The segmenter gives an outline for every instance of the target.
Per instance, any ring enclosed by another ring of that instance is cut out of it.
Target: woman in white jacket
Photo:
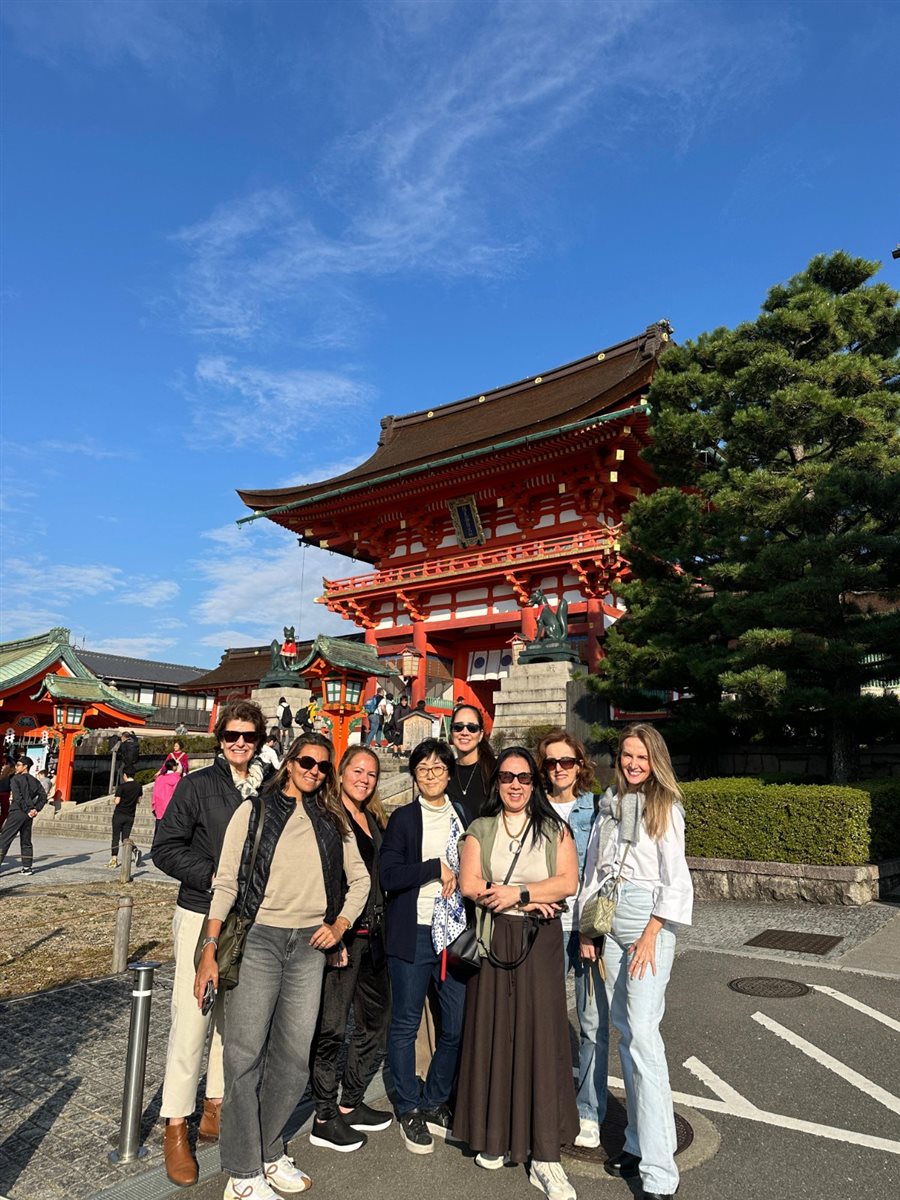
[[[620,1053],[628,1117],[624,1152],[604,1165],[609,1174],[627,1178],[640,1174],[645,1200],[669,1200],[676,1192],[680,1177],[674,1159],[676,1140],[671,1093],[660,1024],[665,1008],[665,994],[675,954],[675,925],[692,923],[693,890],[684,850],[685,815],[666,744],[655,727],[638,723],[625,729],[620,738],[616,764],[616,788],[603,797],[587,850],[582,888],[577,901],[576,924],[591,897],[617,889],[618,897],[611,933],[604,939],[603,956],[611,1018],[620,1035]],[[581,956],[591,959],[598,954],[594,940],[581,935]]]

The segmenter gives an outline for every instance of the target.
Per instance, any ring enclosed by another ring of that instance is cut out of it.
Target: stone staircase
[[[556,726],[565,728],[567,717],[567,685],[572,677],[573,665],[567,662],[547,662],[543,663],[517,663],[511,667],[509,675],[501,679],[499,690],[494,693],[495,717],[491,737],[496,748],[524,743],[527,730],[535,726]]]

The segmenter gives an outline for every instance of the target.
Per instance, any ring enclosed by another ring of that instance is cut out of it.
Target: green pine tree
[[[645,453],[662,486],[635,501],[628,516],[626,551],[633,565],[634,579],[621,590],[629,611],[610,631],[599,689],[626,706],[648,708],[648,693],[661,689],[682,694],[670,705],[675,739],[713,757],[726,737],[824,742],[834,782],[852,777],[859,744],[900,731],[900,700],[860,693],[864,685],[900,678],[900,437],[898,431],[900,320],[898,293],[883,283],[870,283],[880,265],[840,253],[814,258],[802,274],[771,290],[758,318],[732,330],[721,328],[665,353],[648,396],[653,444]]]

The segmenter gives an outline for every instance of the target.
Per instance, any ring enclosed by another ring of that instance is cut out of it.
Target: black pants
[[[367,1088],[384,1055],[390,1015],[390,982],[386,965],[377,970],[372,965],[367,936],[349,935],[346,939],[349,962],[346,968],[326,968],[319,1025],[314,1051],[312,1078],[317,1117],[324,1121],[336,1116],[338,1091],[337,1062],[344,1043],[351,1007],[354,1015],[354,1024],[341,1083],[341,1105],[352,1109],[362,1103]]]
[[[0,865],[18,833],[20,840],[20,851],[21,867],[31,868],[33,864],[33,845],[32,838],[33,818],[29,817],[27,811],[17,806],[13,806],[4,824],[0,836]]]
[[[131,833],[135,818],[135,813],[131,812],[121,813],[115,808],[112,818],[112,833],[111,856],[116,857],[118,853],[120,837],[123,842],[127,841]]]

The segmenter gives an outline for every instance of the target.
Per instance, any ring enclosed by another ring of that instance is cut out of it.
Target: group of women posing
[[[495,761],[476,708],[461,704],[451,715],[451,745],[432,737],[416,747],[408,761],[415,794],[386,821],[376,797],[379,760],[367,747],[351,746],[335,769],[330,741],[314,732],[297,737],[277,774],[235,809],[223,838],[194,986],[195,1004],[202,1007],[218,984],[217,950],[221,926],[233,906],[251,921],[238,986],[227,994],[220,1143],[226,1200],[272,1200],[274,1194],[307,1191],[311,1180],[285,1153],[285,1127],[312,1074],[316,1111],[310,1142],[344,1152],[362,1147],[369,1132],[389,1127],[392,1115],[366,1106],[363,1098],[386,1047],[401,1138],[411,1153],[430,1154],[437,1136],[467,1142],[483,1169],[528,1162],[530,1181],[553,1200],[575,1200],[559,1158],[563,1144],[597,1145],[605,1111],[609,1012],[619,1032],[629,1121],[624,1153],[606,1164],[611,1174],[640,1175],[646,1198],[672,1196],[678,1186],[672,1104],[659,1025],[674,952],[673,923],[690,921],[691,897],[680,796],[664,741],[652,727],[634,725],[621,736],[614,787],[596,805],[590,766],[581,743],[560,729],[542,740],[536,759],[524,748],[506,748]],[[615,886],[619,896],[611,934],[598,942],[578,934],[578,912],[594,895]],[[437,991],[440,1018],[434,1053],[424,1079],[416,1072],[416,1037],[430,987]],[[568,969],[574,969],[581,1038],[578,1080],[573,1082],[565,990]],[[474,922],[481,965],[476,972],[455,955],[455,942]],[[352,1010],[353,1032],[339,1085],[337,1066]]]

